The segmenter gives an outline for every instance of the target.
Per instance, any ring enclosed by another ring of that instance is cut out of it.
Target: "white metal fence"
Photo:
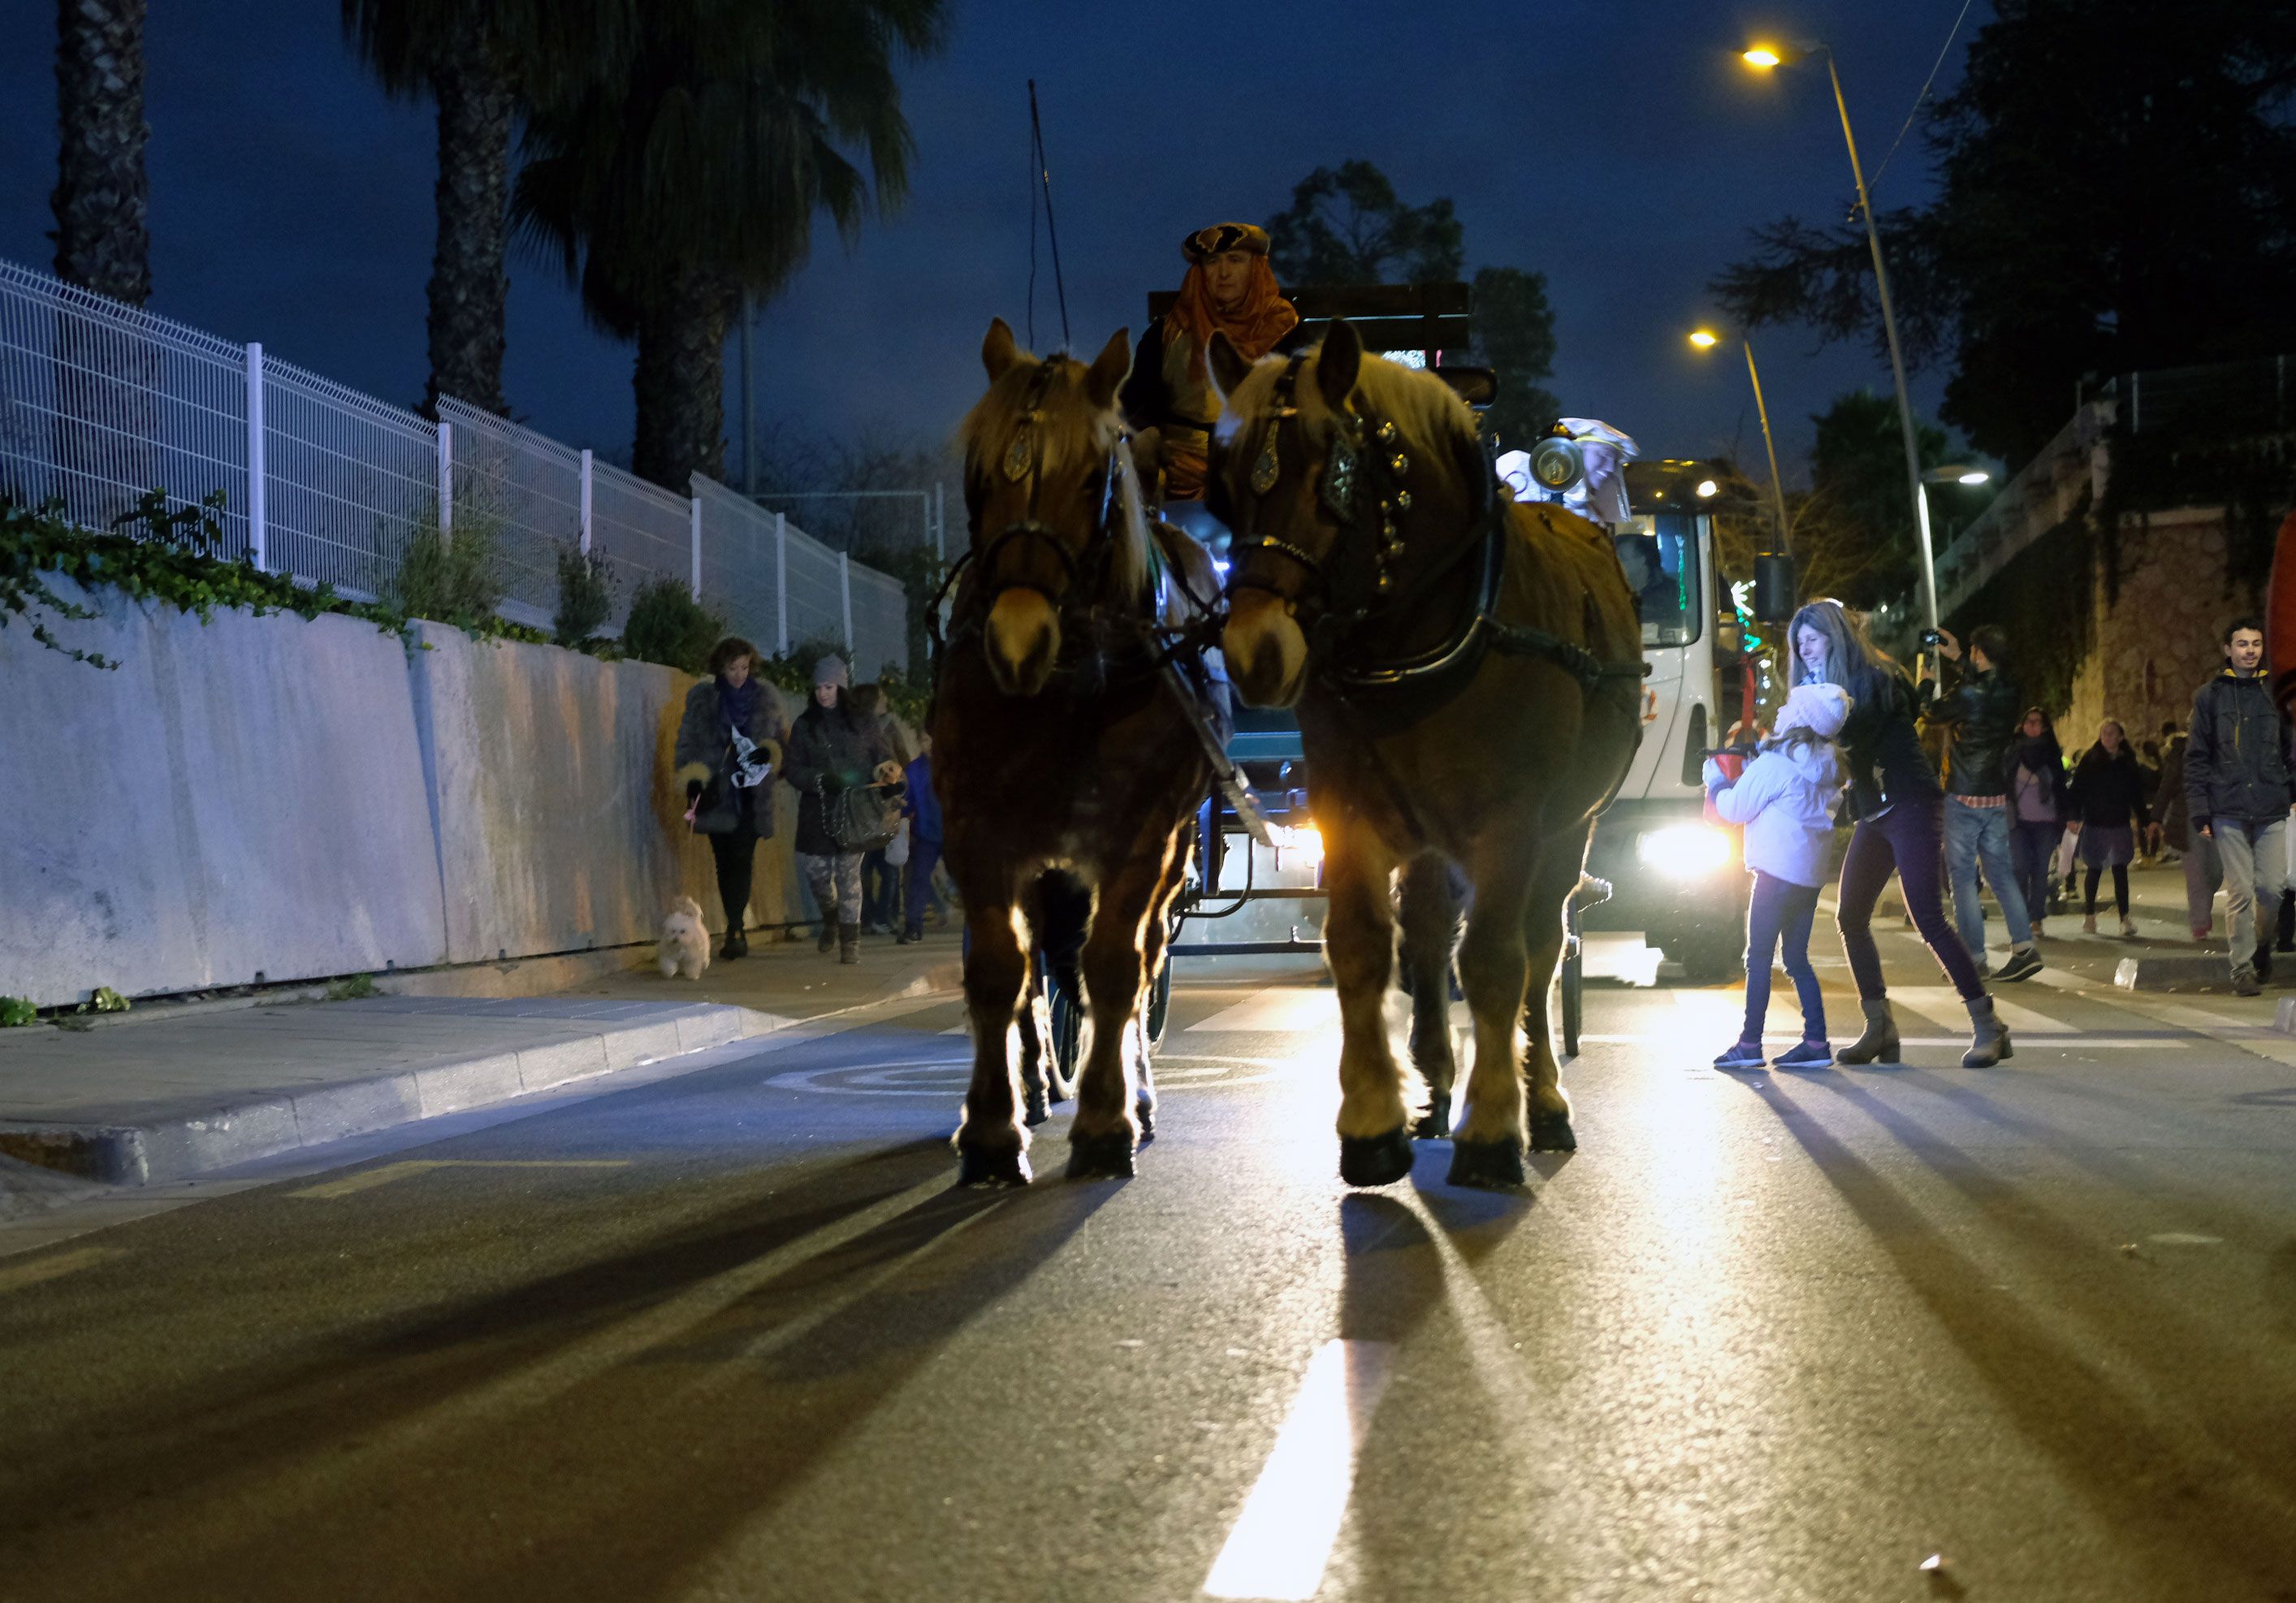
[[[494,534],[506,618],[546,628],[557,607],[559,554],[569,550],[603,554],[614,572],[618,630],[636,589],[657,579],[678,583],[764,650],[780,654],[806,642],[842,643],[860,680],[907,663],[907,601],[899,582],[840,556],[788,521],[699,474],[681,496],[522,427],[446,397],[438,423],[267,356],[259,344],[238,345],[0,260],[0,494],[27,503],[59,501],[75,522],[107,528],[153,487],[177,506],[224,493],[222,555],[362,595],[388,593],[409,540],[422,529],[483,519]]]

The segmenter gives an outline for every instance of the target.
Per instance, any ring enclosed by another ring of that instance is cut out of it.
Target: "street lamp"
[[[1927,626],[1937,627],[1938,615],[1931,544],[1914,420],[1907,391],[1902,355],[1880,242],[1834,59],[1830,47],[1821,42],[1797,45],[1758,44],[1742,52],[1740,58],[1754,70],[1766,70],[1794,64],[1814,54],[1824,55],[1856,184],[1858,206],[1868,237],[1900,413],[1910,491],[1916,516],[1922,558],[1920,588]]]
[[[1951,483],[1973,487],[1989,480],[1990,474],[1986,469],[1964,464],[1956,464],[1923,470],[1917,484],[1921,510],[1920,526],[1923,532],[1925,554],[1930,521],[1927,494],[1927,485]]]
[[[1773,438],[1750,340],[1742,337],[1772,478],[1778,552],[1783,554],[1790,551],[1786,514]],[[1719,341],[1719,335],[1702,327],[1688,335],[1689,343],[1702,350],[1713,348]]]

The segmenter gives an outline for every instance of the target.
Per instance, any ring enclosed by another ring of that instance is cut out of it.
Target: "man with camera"
[[[2223,634],[2226,667],[2196,693],[2185,757],[2184,781],[2192,824],[2220,854],[2226,904],[2231,976],[2236,994],[2254,996],[2269,971],[2272,932],[2259,920],[2259,908],[2276,915],[2287,871],[2285,837],[2292,797],[2290,721],[2274,702],[2263,669],[2264,637],[2259,619],[2243,616],[2230,622]]]
[[[2007,651],[2005,633],[1990,624],[1972,630],[1966,654],[1951,631],[1926,631],[1922,638],[1939,650],[1941,675],[1948,664],[1961,670],[1940,685],[1923,685],[1923,716],[1947,732],[1944,845],[1957,927],[1964,942],[1984,972],[1984,922],[1976,879],[1979,861],[2001,907],[2012,944],[2011,954],[1995,977],[2005,983],[2026,979],[2042,969],[2028,912],[2011,861],[2007,772],[2016,745],[2022,708],[2018,691],[2001,670]]]

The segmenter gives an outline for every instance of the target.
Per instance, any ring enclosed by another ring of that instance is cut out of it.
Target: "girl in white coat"
[[[1778,1067],[1821,1067],[1833,1063],[1820,990],[1807,952],[1820,887],[1826,879],[1834,814],[1847,781],[1836,740],[1851,709],[1849,693],[1833,684],[1812,683],[1794,688],[1776,721],[1775,730],[1734,784],[1710,758],[1703,773],[1716,812],[1727,822],[1744,827],[1744,861],[1756,878],[1748,912],[1746,1014],[1742,1037],[1714,1060],[1718,1068],[1751,1068],[1763,1067],[1762,1033],[1770,997],[1773,955],[1782,948],[1783,962],[1797,990],[1805,1021],[1803,1041],[1775,1060]]]

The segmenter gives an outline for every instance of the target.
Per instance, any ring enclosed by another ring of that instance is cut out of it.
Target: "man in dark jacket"
[[[2263,633],[2258,618],[2235,617],[2223,634],[2227,667],[2201,688],[2195,698],[2185,758],[2185,789],[2193,826],[2218,846],[2224,873],[2232,978],[2239,994],[2256,995],[2270,962],[2270,933],[2258,922],[2259,907],[2276,912],[2287,871],[2285,837],[2292,800],[2289,720],[2273,701],[2263,670]]]
[[[1958,933],[1982,969],[1984,923],[1976,871],[1980,859],[2008,929],[2013,951],[1996,977],[2003,981],[2024,980],[2041,969],[2029,915],[2011,860],[2007,771],[2017,744],[2024,704],[2002,668],[2006,652],[2005,634],[1989,624],[1972,631],[1965,667],[1925,699],[1924,716],[1948,732],[1944,838]],[[1944,663],[1960,667],[1964,652],[1952,632],[1940,630],[1939,650]]]
[[[907,794],[905,810],[910,830],[905,921],[899,942],[906,945],[922,940],[922,915],[929,902],[938,902],[932,888],[932,877],[943,848],[943,824],[941,809],[932,784],[930,733],[920,736],[920,754],[906,766]]]

